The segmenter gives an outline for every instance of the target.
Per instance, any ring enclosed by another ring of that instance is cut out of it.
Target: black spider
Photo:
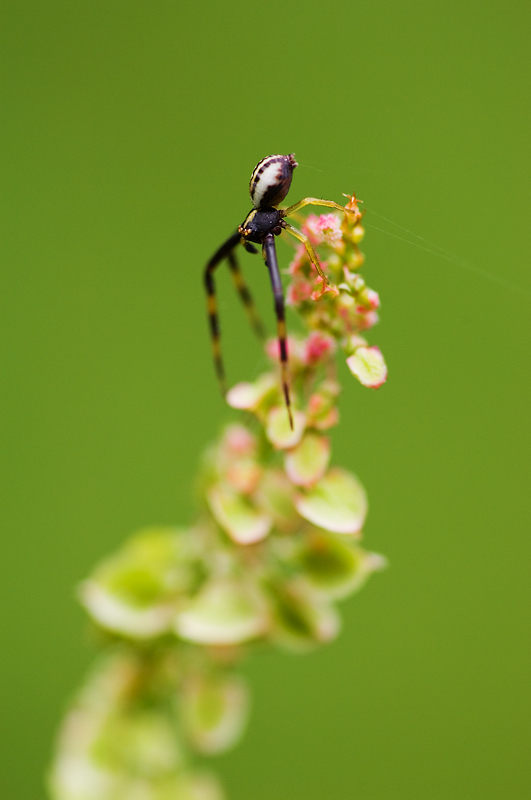
[[[250,294],[245,284],[236,259],[235,249],[241,243],[248,252],[257,253],[254,243],[261,245],[263,256],[271,278],[279,344],[282,385],[291,428],[293,428],[289,387],[288,354],[283,293],[276,252],[274,237],[285,230],[304,243],[309,257],[325,284],[329,283],[321,267],[317,256],[308,238],[301,232],[286,222],[285,218],[294,214],[306,205],[319,205],[337,209],[345,213],[347,209],[332,201],[308,197],[283,210],[277,207],[285,198],[290,188],[293,171],[297,164],[294,155],[270,155],[258,163],[252,173],[249,187],[253,208],[234,234],[216,251],[205,268],[204,280],[207,293],[208,311],[215,367],[223,394],[226,393],[225,375],[220,346],[220,334],[213,272],[223,260],[227,259],[236,287],[245,306],[251,323],[258,335],[264,338],[265,332],[257,314]]]

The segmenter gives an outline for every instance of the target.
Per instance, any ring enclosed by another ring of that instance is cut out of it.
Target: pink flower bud
[[[326,293],[330,293],[331,297],[337,297],[339,294],[339,290],[335,284],[326,284],[321,276],[317,276],[316,282],[319,286],[319,289],[311,294],[311,299],[315,301],[321,299]]]
[[[240,424],[231,424],[225,431],[223,443],[230,455],[234,455],[249,456],[254,454],[256,450],[256,437],[244,426]]]
[[[321,244],[324,237],[319,222],[319,217],[314,214],[309,214],[302,228],[303,233],[308,237],[314,246]]]
[[[379,296],[377,292],[373,290],[368,288],[366,291],[366,296],[368,301],[370,305],[373,310],[378,309],[380,305],[380,301]]]
[[[378,314],[374,311],[366,311],[360,314],[357,321],[357,325],[360,330],[367,330],[371,328],[379,322],[379,318]]]
[[[342,240],[341,219],[333,212],[328,214],[322,214],[318,216],[312,214],[308,216],[303,227],[303,231],[310,239],[313,245],[319,245],[325,243],[335,248],[342,244]]]
[[[295,306],[310,299],[312,294],[312,288],[310,283],[305,278],[297,277],[290,285],[287,290],[286,303],[290,306]]]
[[[319,217],[319,226],[322,232],[325,242],[329,243],[330,245],[335,246],[342,242],[341,219],[336,214],[330,213],[332,214],[324,214]]]
[[[306,349],[305,360],[308,365],[314,365],[324,357],[328,356],[333,351],[335,344],[334,340],[326,334],[318,331],[313,331],[306,341]]]

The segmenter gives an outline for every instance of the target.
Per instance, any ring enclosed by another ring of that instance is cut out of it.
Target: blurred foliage
[[[309,238],[290,263],[289,302],[302,316],[310,332],[307,338],[288,336],[289,369],[279,375],[281,340],[273,338],[264,345],[275,367],[254,381],[237,384],[227,393],[228,404],[243,411],[248,423],[229,425],[204,458],[199,483],[202,499],[198,522],[188,530],[156,528],[142,531],[96,568],[80,588],[80,600],[103,635],[107,657],[82,688],[62,724],[49,777],[49,790],[54,800],[182,800],[224,797],[218,782],[195,772],[194,755],[216,755],[234,747],[245,728],[248,704],[246,684],[234,671],[251,648],[268,642],[292,652],[305,652],[336,638],[341,620],[334,603],[360,588],[372,573],[386,566],[384,557],[363,550],[358,543],[367,513],[366,493],[357,479],[344,469],[329,468],[330,448],[328,432],[339,420],[337,409],[336,347],[350,354],[348,360],[374,351],[359,334],[377,322],[378,295],[367,287],[357,270],[364,260],[358,245],[363,233],[360,210],[351,197],[341,214],[309,215],[301,234]],[[386,367],[379,349],[377,369],[359,380],[375,389],[385,381]],[[252,309],[252,299],[245,293],[245,306]]]

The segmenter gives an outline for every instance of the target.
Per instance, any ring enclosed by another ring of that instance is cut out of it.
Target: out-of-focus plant
[[[69,710],[59,736],[48,785],[54,800],[217,800],[223,796],[216,778],[194,768],[194,757],[214,755],[235,745],[245,727],[249,703],[247,686],[235,668],[258,642],[301,653],[335,638],[341,625],[336,603],[361,587],[370,574],[384,565],[384,559],[358,545],[368,508],[364,488],[354,474],[330,464],[329,430],[339,422],[336,351],[343,351],[349,371],[365,386],[377,388],[386,380],[386,367],[381,352],[362,337],[378,320],[379,298],[358,273],[365,259],[358,246],[364,233],[356,197],[349,197],[344,218],[334,213],[308,216],[302,229],[317,250],[330,285],[318,278],[302,244],[289,266],[288,304],[299,313],[308,334],[290,337],[289,346],[294,425],[291,429],[278,378],[278,344],[271,340],[265,349],[274,366],[251,383],[236,384],[227,394],[228,405],[243,412],[241,420],[228,425],[206,454],[199,477],[201,510],[192,528],[154,528],[141,531],[95,569],[79,590],[80,601],[102,634],[103,654]]]

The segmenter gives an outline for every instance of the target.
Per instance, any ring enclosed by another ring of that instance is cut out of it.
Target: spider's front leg
[[[301,209],[308,205],[313,205],[334,208],[344,213],[353,213],[336,202],[312,197],[308,197],[281,211],[283,217],[290,216],[296,213]]]
[[[282,385],[291,429],[293,430],[293,419],[291,411],[289,384],[288,356],[287,337],[283,291],[276,252],[274,236],[271,232],[264,237],[262,244],[263,257],[270,274],[274,298],[274,304],[277,321],[277,331],[280,353],[281,375]]]
[[[325,285],[329,286],[330,282],[324,273],[319,262],[317,255],[308,237],[304,235],[301,231],[285,222],[283,222],[284,229],[304,244],[310,260],[314,266]],[[295,204],[285,209],[281,209],[281,215],[283,219],[296,213],[301,209],[308,205],[315,205],[332,208],[342,211],[344,214],[353,213],[346,208],[333,201],[311,197],[307,197]]]
[[[330,283],[327,277],[324,273],[321,266],[316,253],[308,237],[296,228],[283,221],[282,227],[288,232],[304,244],[309,258],[325,285],[329,286]]]

